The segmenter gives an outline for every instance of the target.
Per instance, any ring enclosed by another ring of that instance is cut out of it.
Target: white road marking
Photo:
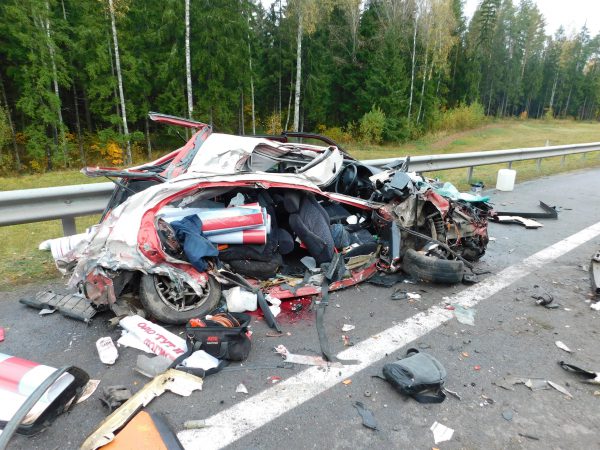
[[[207,428],[181,431],[178,436],[186,450],[222,448],[230,444],[325,391],[344,380],[435,329],[452,318],[452,312],[443,308],[445,302],[436,305],[343,351],[337,355],[341,359],[354,359],[362,361],[357,365],[347,366],[325,372],[317,367],[311,367],[245,400],[206,419]],[[590,240],[600,235],[600,222],[599,222],[538,252],[519,263],[509,267],[452,297],[451,302],[471,307],[488,298],[520,279],[530,274],[539,268]]]

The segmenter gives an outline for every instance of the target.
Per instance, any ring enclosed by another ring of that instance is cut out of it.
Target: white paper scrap
[[[437,444],[441,442],[448,441],[453,437],[454,430],[441,424],[436,421],[433,424],[430,429],[433,433],[434,437],[434,443]]]

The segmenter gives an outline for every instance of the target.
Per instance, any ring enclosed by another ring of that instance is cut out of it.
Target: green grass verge
[[[569,121],[502,120],[492,122],[478,129],[451,134],[447,133],[426,136],[416,141],[404,144],[390,144],[383,146],[356,144],[345,145],[346,149],[358,159],[373,159],[394,157],[504,149],[592,142],[600,141],[600,124]],[[40,242],[46,239],[62,236],[61,222],[57,220],[30,224],[0,227],[0,286],[0,291],[12,289],[29,282],[56,279],[58,275],[50,253],[37,250]],[[513,167],[517,172],[517,182],[564,171],[600,166],[600,151],[586,155],[570,155],[563,162],[561,157],[543,159],[539,171],[535,161],[514,162]],[[102,179],[90,179],[75,171],[63,171],[37,175],[28,175],[0,178],[0,190],[23,189],[106,181]],[[453,183],[460,189],[467,189],[467,169],[456,169],[427,174]],[[482,181],[489,187],[495,186],[497,170],[507,165],[491,165],[474,168],[473,181]],[[79,232],[98,221],[98,216],[77,218],[76,224]]]

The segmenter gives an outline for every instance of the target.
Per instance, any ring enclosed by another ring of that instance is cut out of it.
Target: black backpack
[[[440,362],[432,356],[426,353],[422,353],[415,349],[409,349],[405,357],[395,362],[384,365],[383,370],[383,377],[398,391],[413,398],[420,403],[440,403],[444,401],[446,397],[443,386],[447,376],[447,372]],[[423,394],[428,391],[432,394]]]

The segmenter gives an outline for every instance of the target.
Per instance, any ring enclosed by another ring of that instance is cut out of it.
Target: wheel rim
[[[183,291],[180,291],[175,283],[167,276],[154,275],[154,282],[156,290],[161,300],[172,309],[179,312],[189,311],[202,305],[206,300],[210,291],[210,286],[208,282],[201,297],[199,296],[192,287],[185,283]]]

